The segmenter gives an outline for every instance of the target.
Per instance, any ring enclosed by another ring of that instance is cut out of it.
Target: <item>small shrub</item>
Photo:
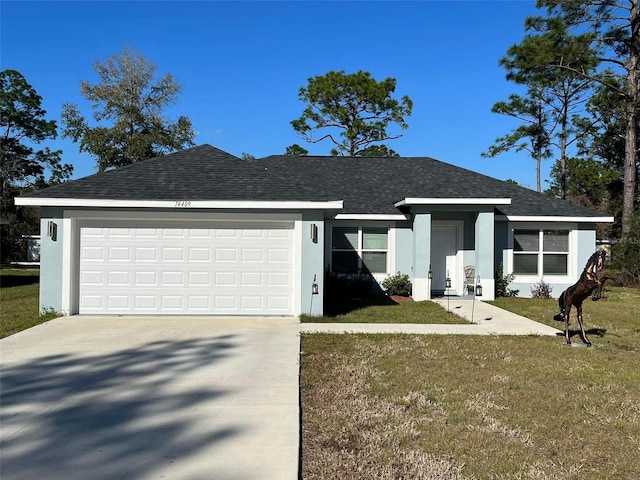
[[[385,290],[388,295],[410,296],[412,291],[412,285],[408,275],[399,273],[388,277],[382,281],[382,286]]]
[[[549,299],[551,298],[552,287],[542,279],[531,288],[531,292],[532,298],[536,298]]]
[[[42,309],[41,310],[39,314],[39,319],[42,321],[46,321],[50,320],[64,316],[64,314],[63,313],[56,310],[52,307],[46,307]]]
[[[514,297],[519,294],[519,290],[513,290],[508,288],[508,285],[512,282],[516,275],[512,274],[504,275],[503,270],[503,263],[501,262],[495,276],[496,291],[495,293],[496,297]]]

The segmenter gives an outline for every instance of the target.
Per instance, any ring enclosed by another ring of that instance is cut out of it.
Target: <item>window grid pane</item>
[[[363,271],[370,273],[386,273],[387,269],[387,252],[363,252],[362,260],[363,264]]]
[[[345,274],[350,273],[358,273],[359,267],[359,257],[356,252],[340,251],[334,251],[332,254],[332,271],[336,273],[341,273]]]
[[[332,250],[358,250],[358,227],[334,227],[332,230]]]
[[[519,252],[539,252],[539,230],[514,230],[514,251]]]
[[[544,252],[562,252],[567,253],[569,245],[569,234],[568,230],[545,230],[543,233],[543,246]]]
[[[363,228],[363,250],[387,250],[388,246],[388,229],[383,227],[384,228]]]
[[[568,255],[562,254],[544,254],[543,257],[543,275],[567,275],[567,267],[568,263],[567,259]]]
[[[515,274],[532,275],[538,275],[538,254],[514,254],[514,268],[513,270]]]

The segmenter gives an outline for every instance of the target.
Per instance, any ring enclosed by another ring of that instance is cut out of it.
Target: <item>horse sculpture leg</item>
[[[567,345],[571,345],[571,341],[569,329],[570,319],[570,314],[572,306],[572,304],[571,303],[567,303],[565,307],[566,309],[564,313],[565,333],[565,337],[566,343]]]
[[[588,347],[592,346],[591,342],[590,342],[587,337],[584,328],[582,310],[582,303],[576,305],[576,309],[578,318],[578,322],[580,327],[580,336],[582,340]]]
[[[566,307],[565,302],[565,297],[566,291],[563,291],[558,298],[558,302],[559,312],[558,314],[554,315],[553,319],[556,321],[564,321]]]

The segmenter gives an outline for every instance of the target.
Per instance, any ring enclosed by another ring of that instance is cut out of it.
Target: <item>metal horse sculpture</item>
[[[569,331],[570,315],[572,306],[576,307],[578,321],[580,329],[580,337],[585,344],[590,347],[592,344],[588,339],[585,332],[583,323],[582,304],[587,297],[592,296],[593,301],[599,300],[602,295],[602,289],[605,281],[611,277],[605,276],[599,279],[598,274],[603,270],[606,254],[605,250],[597,250],[589,259],[578,281],[563,292],[558,299],[560,309],[560,313],[554,316],[554,320],[565,322],[565,336],[566,342],[569,346],[571,342]]]

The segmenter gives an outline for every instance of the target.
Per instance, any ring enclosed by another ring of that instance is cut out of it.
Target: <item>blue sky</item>
[[[207,143],[239,156],[245,151],[257,157],[283,153],[288,145],[299,143],[315,155],[329,155],[330,143],[306,144],[291,129],[290,122],[301,114],[304,106],[298,99],[298,91],[310,77],[333,70],[368,71],[378,80],[393,76],[397,81],[396,96],[409,95],[415,105],[403,138],[389,142],[389,146],[404,156],[429,156],[501,179],[510,178],[535,189],[535,162],[525,153],[506,153],[489,160],[480,156],[495,140],[517,126],[517,121],[490,112],[491,106],[519,89],[505,80],[505,71],[497,64],[510,45],[520,42],[524,35],[523,23],[527,16],[539,13],[533,0],[468,0],[394,2],[290,1],[230,2],[112,1],[36,2],[3,0],[0,6],[1,69],[18,69],[42,97],[48,118],[59,120],[63,103],[76,103],[87,118],[92,111],[79,92],[79,80],[98,81],[91,65],[121,51],[124,46],[133,47],[158,66],[158,74],[171,72],[184,86],[177,103],[167,111],[168,117],[189,116],[197,133],[195,144]],[[61,139],[46,145],[63,150],[63,161],[75,165],[74,179],[96,172],[94,159],[78,153],[77,144]],[[552,161],[543,163],[543,178],[548,175]]]

